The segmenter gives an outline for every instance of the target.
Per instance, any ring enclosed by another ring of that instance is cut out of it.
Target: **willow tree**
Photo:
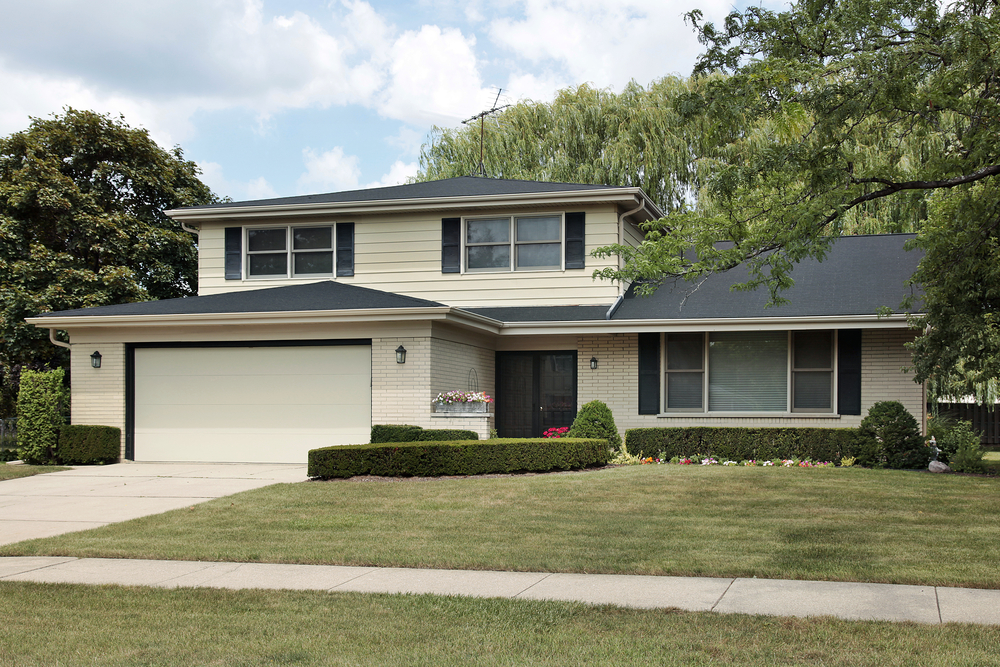
[[[975,392],[1000,376],[1000,48],[998,0],[961,1],[945,6],[934,0],[801,0],[782,13],[755,7],[730,14],[721,27],[702,22],[699,12],[689,14],[706,49],[696,65],[695,78],[710,82],[687,98],[688,120],[708,119],[731,132],[731,138],[707,146],[700,171],[699,208],[674,212],[651,226],[646,243],[637,250],[615,247],[603,251],[625,255],[624,269],[603,271],[603,277],[618,280],[645,279],[647,291],[667,279],[694,279],[747,262],[753,271],[746,288],[767,287],[775,303],[792,281],[794,263],[806,257],[822,258],[832,238],[875,221],[875,231],[916,229],[914,246],[926,253],[912,281],[923,289],[922,316],[913,323],[924,332],[913,345],[916,381],[935,378],[943,385]],[[721,238],[734,244],[722,250],[714,245]]]
[[[685,115],[686,101],[706,88],[712,78],[693,80],[668,76],[644,87],[632,81],[620,94],[584,85],[559,91],[552,102],[521,102],[484,122],[483,163],[491,176],[516,179],[640,187],[666,211],[681,211],[694,203],[699,185],[700,162],[706,143],[717,140],[716,134],[722,130],[710,118]],[[418,181],[476,174],[480,160],[480,128],[478,124],[454,129],[435,128],[428,143],[422,148]]]

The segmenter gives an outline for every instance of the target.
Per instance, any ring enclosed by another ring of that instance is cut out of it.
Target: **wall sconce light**
[[[596,370],[598,366],[598,361],[596,357],[592,357],[590,360],[590,367],[592,370]]]
[[[92,355],[90,355],[92,367],[96,369],[100,369],[102,362],[102,356],[99,351],[95,351]]]
[[[404,364],[406,359],[406,349],[401,345],[395,350],[396,358],[396,362],[399,364]]]

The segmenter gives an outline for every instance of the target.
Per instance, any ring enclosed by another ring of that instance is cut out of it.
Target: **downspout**
[[[618,223],[618,245],[625,245],[625,234],[624,232],[625,218],[645,209],[645,203],[637,197],[635,197],[640,206],[620,214]],[[614,303],[608,311],[606,315],[606,320],[610,320],[620,305],[626,290],[623,284],[620,281],[618,287],[619,295]],[[619,270],[623,267],[620,255],[619,257]]]
[[[49,328],[49,339],[52,344],[58,346],[70,349],[70,344],[60,341],[55,338],[56,328]]]
[[[196,235],[200,237],[200,229],[196,228],[189,227],[183,220],[180,224],[183,231],[185,231]]]

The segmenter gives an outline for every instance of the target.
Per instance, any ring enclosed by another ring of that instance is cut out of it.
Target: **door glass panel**
[[[497,429],[501,437],[531,437],[535,416],[533,408],[533,358],[529,355],[516,355],[509,354],[500,356],[499,371],[500,380],[496,402]]]
[[[539,377],[540,430],[531,437],[539,437],[549,428],[567,426],[571,426],[576,414],[575,377],[575,355],[564,353],[543,353],[540,358]]]

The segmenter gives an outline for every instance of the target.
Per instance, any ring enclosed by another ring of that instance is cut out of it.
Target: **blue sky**
[[[491,105],[501,88],[500,104],[526,99],[549,101],[560,88],[586,83],[618,91],[632,78],[643,85],[668,74],[689,74],[700,47],[682,15],[691,9],[701,9],[707,18],[720,21],[733,6],[721,0],[471,0],[419,0],[412,2],[337,0],[0,0],[0,136],[26,128],[30,116],[47,117],[67,106],[123,115],[130,125],[146,128],[162,147],[178,146],[203,169],[202,179],[218,194],[240,200],[398,184],[416,172],[420,147],[434,126],[452,127]]]

